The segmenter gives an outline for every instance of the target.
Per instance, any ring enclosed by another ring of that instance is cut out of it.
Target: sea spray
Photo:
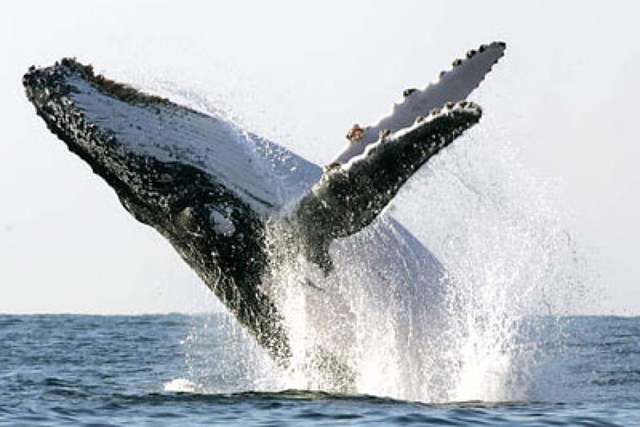
[[[548,190],[529,175],[519,163],[512,145],[499,137],[493,141],[486,135],[476,133],[431,163],[413,182],[410,189],[398,198],[395,215],[405,221],[435,253],[442,264],[442,275],[430,275],[428,286],[411,276],[417,269],[406,264],[408,253],[391,260],[378,256],[398,241],[386,241],[379,229],[390,226],[388,217],[382,218],[361,234],[337,243],[331,248],[336,270],[329,277],[316,279],[312,287],[304,287],[314,266],[304,267],[298,259],[289,279],[278,284],[288,289],[282,295],[283,313],[293,327],[295,340],[306,343],[302,347],[306,358],[322,345],[340,352],[354,373],[356,392],[430,402],[478,400],[489,401],[523,400],[530,398],[543,369],[549,369],[549,356],[540,351],[540,343],[530,338],[538,316],[565,314],[572,295],[579,291],[580,263]],[[337,346],[331,341],[334,335],[325,333],[328,327],[352,338]],[[305,362],[299,373],[309,377],[318,376]],[[546,328],[557,335],[540,337],[545,340],[562,339],[559,330]],[[324,293],[320,299],[308,297],[320,287]],[[325,304],[337,295],[342,304]],[[322,383],[316,380],[306,383],[312,387]]]
[[[382,217],[362,233],[335,243],[331,250],[335,268],[328,274],[304,258],[300,245],[287,227],[273,227],[268,239],[272,265],[268,282],[289,331],[291,351],[291,384],[296,387],[365,393],[417,400],[444,400],[442,380],[435,385],[448,371],[441,363],[443,343],[439,342],[438,335],[442,328],[443,299],[440,263],[389,217]]]
[[[561,329],[546,327],[548,320],[540,319],[541,315],[554,316],[565,314],[570,311],[584,283],[583,265],[560,213],[553,203],[553,191],[542,182],[533,178],[519,162],[515,148],[490,122],[485,122],[482,129],[473,129],[468,138],[431,162],[414,181],[412,186],[397,202],[404,208],[397,213],[436,254],[446,268],[449,291],[447,295],[447,333],[453,345],[451,356],[454,380],[448,386],[449,399],[454,401],[473,400],[495,401],[518,400],[530,398],[543,369],[549,369],[552,354],[541,353],[539,340],[562,340]],[[545,334],[532,332],[536,328],[544,328]],[[554,387],[553,380],[547,383],[547,389]],[[410,197],[419,191],[422,197]],[[414,212],[424,212],[419,219]]]
[[[245,329],[240,326],[231,314],[224,312],[211,312],[211,313],[191,315],[187,336],[180,342],[184,356],[184,371],[182,376],[164,384],[164,389],[168,391],[193,392],[208,394],[230,393],[249,390],[275,391],[290,388],[289,382],[283,380],[281,369],[255,341]]]
[[[336,270],[327,277],[302,257],[299,246],[276,227],[269,230],[271,269],[265,284],[275,296],[289,334],[292,356],[288,369],[277,366],[229,317],[214,334],[191,334],[185,347],[189,367],[189,380],[212,392],[254,389],[335,389],[336,383],[318,361],[318,354],[335,356],[350,378],[349,391],[426,402],[441,402],[471,400],[500,401],[533,398],[543,381],[548,393],[555,379],[544,374],[555,371],[550,355],[541,350],[540,343],[562,339],[558,328],[540,326],[536,316],[568,313],[584,278],[573,241],[545,183],[534,180],[519,163],[515,148],[497,129],[485,120],[483,129],[476,129],[431,161],[399,195],[384,215],[361,234],[334,243],[331,250]],[[436,256],[411,254],[410,244],[398,249],[379,230],[394,226],[389,214],[401,220]],[[195,350],[201,340],[231,339],[234,343],[225,354],[207,355],[205,349]],[[193,91],[176,92],[185,104],[219,115],[210,102]],[[245,126],[231,114],[222,114],[237,125]],[[224,382],[239,373],[244,381]]]

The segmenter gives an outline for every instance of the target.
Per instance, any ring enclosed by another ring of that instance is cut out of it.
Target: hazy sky
[[[283,2],[274,0],[249,2],[71,1],[37,2],[3,2],[0,11],[0,197],[0,312],[78,312],[119,313],[202,310],[217,303],[157,232],[135,222],[120,205],[113,191],[48,131],[24,96],[20,78],[31,64],[46,66],[65,56],[74,56],[113,78],[150,88],[173,82],[177,88],[189,89],[236,113],[257,129],[319,164],[328,161],[343,146],[345,130],[354,122],[368,123],[387,112],[405,87],[423,87],[456,57],[480,44],[503,39],[509,46],[507,54],[476,96],[489,119],[518,151],[519,160],[542,182],[552,183],[581,252],[590,260],[591,278],[604,286],[609,297],[600,311],[640,315],[640,263],[635,259],[640,252],[640,203],[636,194],[640,178],[638,133],[636,128],[640,91],[640,58],[637,2],[539,1],[454,1]]]

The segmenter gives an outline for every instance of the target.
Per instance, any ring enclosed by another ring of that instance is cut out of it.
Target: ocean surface
[[[533,383],[529,397],[503,401],[417,402],[363,394],[334,394],[321,391],[281,389],[256,373],[266,368],[255,365],[257,358],[248,354],[257,351],[227,315],[219,314],[189,316],[173,314],[134,316],[32,315],[0,315],[0,425],[275,425],[432,425],[623,426],[640,425],[640,318],[596,317],[538,318],[531,321],[551,325],[555,330],[547,341],[539,335],[544,328],[532,328],[554,368],[539,369],[528,381]]]

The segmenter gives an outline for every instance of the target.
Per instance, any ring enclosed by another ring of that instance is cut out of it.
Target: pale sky
[[[217,306],[217,302],[156,231],[135,222],[120,205],[113,191],[48,131],[24,96],[20,78],[31,64],[46,66],[65,56],[74,56],[117,80],[151,88],[171,83],[174,88],[191,90],[241,117],[255,129],[319,164],[331,159],[343,146],[345,130],[355,121],[365,124],[388,112],[404,87],[423,87],[466,50],[497,39],[508,42],[508,53],[474,97],[483,106],[485,117],[515,147],[519,159],[533,176],[556,187],[558,203],[581,252],[588,259],[591,278],[607,297],[597,312],[640,315],[640,263],[635,260],[640,251],[640,205],[636,192],[640,179],[640,147],[635,127],[640,95],[640,58],[637,2],[541,1],[400,1],[228,2],[90,1],[2,2],[0,14],[0,201],[0,313],[70,312],[83,313],[122,313],[196,311]]]

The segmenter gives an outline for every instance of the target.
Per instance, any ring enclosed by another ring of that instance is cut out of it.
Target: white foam
[[[184,378],[176,378],[164,384],[163,391],[170,392],[193,393],[198,392],[198,386],[194,383]]]

